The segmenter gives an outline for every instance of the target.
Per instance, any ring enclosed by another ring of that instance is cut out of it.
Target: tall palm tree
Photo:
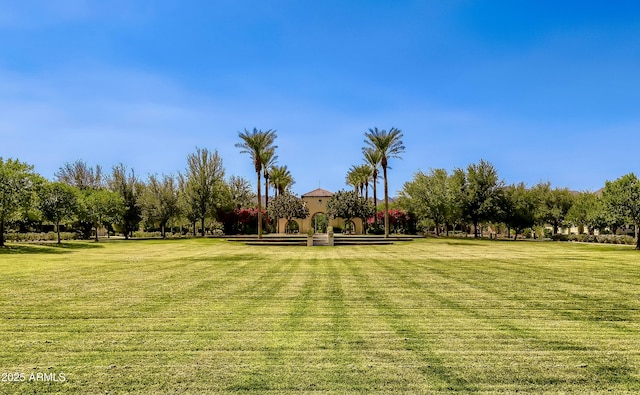
[[[363,148],[363,153],[365,161],[371,168],[372,170],[373,192],[374,212],[377,213],[377,185],[378,171],[382,158],[381,152],[376,149],[369,147]],[[377,214],[375,218],[377,222]]]
[[[380,163],[383,170],[384,186],[385,208],[385,217],[384,221],[385,225],[385,237],[389,237],[389,224],[388,201],[388,180],[387,176],[388,160],[390,158],[400,158],[400,154],[404,152],[405,148],[402,141],[403,136],[401,130],[392,127],[388,132],[386,130],[370,129],[368,133],[364,133],[366,137],[365,142],[370,148],[380,151],[381,157]]]
[[[262,208],[261,185],[261,172],[263,168],[263,159],[266,151],[274,150],[278,147],[273,145],[274,141],[277,136],[275,130],[270,130],[264,131],[254,128],[251,132],[245,129],[244,132],[239,132],[239,136],[244,142],[235,144],[236,147],[242,149],[241,153],[248,153],[251,157],[254,163],[254,167],[257,175],[257,188],[258,210],[258,237],[262,239]]]

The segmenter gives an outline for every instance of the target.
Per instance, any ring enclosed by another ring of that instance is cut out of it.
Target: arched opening
[[[329,221],[328,222],[328,217],[325,213],[319,212],[313,215],[311,219],[311,226],[317,234],[318,233],[326,233]]]
[[[348,234],[355,234],[356,232],[356,228],[355,224],[352,220],[348,220],[344,222],[344,226],[343,233]]]
[[[297,221],[293,220],[289,220],[285,228],[285,233],[290,234],[295,233],[299,233],[300,227]]]

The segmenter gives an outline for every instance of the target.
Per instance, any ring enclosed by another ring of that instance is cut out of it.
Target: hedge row
[[[23,233],[12,232],[5,234],[5,241],[19,242],[44,241],[57,241],[57,232],[37,232]],[[77,234],[73,232],[61,232],[60,235],[61,240],[74,240],[78,238]]]
[[[552,240],[557,241],[569,241],[582,242],[597,243],[616,244],[620,244],[635,245],[636,243],[635,238],[631,236],[625,235],[601,235],[573,234],[569,235],[561,234],[557,234],[552,236]]]

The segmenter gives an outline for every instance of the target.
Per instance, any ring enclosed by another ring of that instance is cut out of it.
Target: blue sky
[[[493,163],[506,183],[550,181],[556,187],[596,191],[608,181],[630,172],[640,173],[640,2],[634,1],[384,1],[305,0],[285,1],[165,1],[161,0],[65,1],[0,1],[0,156],[27,162],[48,179],[65,163],[79,159],[107,168],[122,161],[144,179],[150,173],[176,173],[185,169],[187,156],[196,146],[220,151],[227,174],[243,176],[255,183],[251,162],[234,147],[243,128],[277,129],[279,163],[288,166],[296,180],[293,191],[302,194],[319,186],[334,191],[345,188],[344,178],[350,166],[360,163],[364,134],[370,127],[402,129],[406,148],[403,159],[390,161],[390,192],[395,192],[420,169],[465,167],[482,159]]]

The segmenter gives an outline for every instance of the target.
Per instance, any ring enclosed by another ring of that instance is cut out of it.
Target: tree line
[[[463,169],[455,169],[451,172],[441,169],[433,169],[427,172],[417,172],[411,181],[406,182],[398,197],[398,205],[410,212],[438,234],[467,225],[472,225],[476,238],[483,224],[505,225],[509,234],[512,230],[515,238],[524,231],[538,225],[551,225],[553,235],[562,227],[575,226],[585,228],[591,235],[595,230],[614,232],[622,226],[631,224],[635,227],[636,248],[640,249],[638,230],[640,226],[640,181],[632,172],[613,181],[607,181],[603,189],[596,192],[573,192],[566,188],[552,188],[549,182],[542,182],[530,188],[523,183],[507,185],[500,179],[494,165],[482,160]]]
[[[250,231],[252,222],[260,238],[264,226],[273,228],[279,218],[303,218],[309,214],[300,199],[290,193],[294,180],[287,166],[278,166],[275,141],[278,136],[274,130],[254,130],[238,132],[240,153],[249,154],[256,173],[256,194],[252,191],[250,181],[234,175],[226,179],[222,159],[216,151],[198,148],[188,156],[186,169],[176,175],[152,174],[143,180],[123,164],[114,165],[107,175],[99,165],[91,166],[81,160],[65,164],[56,172],[54,181],[50,181],[35,173],[32,166],[16,159],[0,160],[0,247],[3,243],[7,226],[24,231],[47,222],[55,225],[60,242],[60,224],[72,223],[84,238],[97,237],[99,228],[121,233],[128,239],[138,228],[158,229],[164,238],[167,227],[192,230],[204,235],[216,226],[224,226],[224,233],[238,232],[243,225]],[[464,169],[455,169],[450,173],[441,168],[416,173],[411,181],[405,183],[394,205],[437,233],[471,225],[476,237],[483,224],[504,224],[515,236],[536,225],[550,224],[555,235],[560,227],[571,225],[586,227],[590,232],[607,229],[613,232],[625,224],[635,224],[637,246],[640,250],[640,182],[632,172],[614,181],[608,181],[602,191],[573,193],[565,188],[552,188],[548,182],[528,188],[523,183],[507,185],[499,179],[496,169],[488,162],[483,160]],[[353,193],[338,191],[326,214],[347,219],[358,217],[364,219],[373,233],[382,232],[388,237],[390,228],[388,182],[389,158],[399,158],[405,149],[400,129],[380,130],[374,127],[366,133],[362,151],[364,163],[350,168],[345,181],[354,187]],[[381,169],[384,186],[384,211],[378,215],[377,185]],[[268,201],[270,187],[274,193],[273,202]],[[372,200],[369,196],[370,184],[373,189]]]
[[[40,226],[45,222],[54,224],[60,242],[60,224],[73,223],[74,227],[86,240],[93,232],[97,241],[99,228],[104,227],[110,232],[121,232],[126,239],[142,226],[147,229],[159,229],[163,238],[168,226],[183,229],[188,226],[195,236],[198,223],[201,236],[215,226],[225,226],[227,233],[235,232],[252,217],[257,216],[256,231],[262,236],[263,215],[261,182],[264,178],[265,204],[269,204],[269,188],[273,189],[275,196],[288,194],[295,181],[287,167],[278,165],[274,142],[276,137],[275,130],[264,131],[255,129],[238,133],[241,143],[235,144],[244,153],[249,153],[257,173],[257,210],[253,210],[256,198],[247,179],[236,176],[226,178],[222,159],[216,151],[196,147],[196,151],[188,155],[186,170],[177,174],[150,174],[145,181],[123,164],[113,166],[110,173],[105,175],[101,166],[92,166],[81,160],[64,164],[55,174],[55,180],[51,181],[34,172],[33,166],[15,159],[0,159],[0,246],[4,245],[7,226],[24,231]],[[267,227],[274,223],[267,218]]]
[[[226,178],[222,160],[216,151],[196,148],[196,152],[188,155],[186,169],[175,176],[151,174],[144,181],[123,164],[113,166],[110,173],[104,174],[100,165],[92,166],[81,160],[63,165],[55,175],[55,180],[50,181],[35,173],[32,166],[16,159],[0,160],[0,245],[4,245],[5,226],[9,226],[23,230],[32,229],[46,222],[54,224],[60,243],[60,229],[62,224],[72,223],[85,240],[93,233],[97,241],[99,228],[105,228],[110,232],[121,232],[126,239],[142,226],[147,229],[159,229],[163,238],[168,226],[177,227],[189,226],[195,236],[198,222],[201,235],[211,228],[206,223],[221,219],[228,232],[238,231],[242,225],[252,230],[248,225],[255,216],[255,229],[261,238],[265,221],[267,229],[279,218],[293,219],[308,216],[308,211],[300,199],[289,192],[294,180],[287,166],[278,166],[275,141],[277,137],[276,130],[261,131],[255,128],[237,133],[240,141],[236,146],[251,158],[256,174],[256,193],[252,193],[249,181],[241,177]],[[382,168],[385,200],[384,227],[387,237],[389,228],[387,171],[389,158],[398,157],[404,150],[401,131],[393,127],[388,131],[374,128],[365,134],[364,156],[374,163],[374,179],[377,180],[378,166]],[[348,219],[373,217],[377,207],[376,189],[374,184],[374,210],[369,207],[368,199],[340,191],[332,201],[327,214]],[[274,190],[274,202],[269,202],[269,186]],[[264,179],[264,195],[262,189]]]
[[[81,160],[71,163],[66,163],[56,172],[54,181],[49,181],[33,171],[33,166],[13,159],[0,160],[0,245],[4,245],[4,237],[7,226],[23,231],[36,228],[45,222],[54,224],[60,242],[60,224],[72,223],[75,230],[86,240],[92,233],[97,240],[99,228],[105,228],[112,232],[119,232],[128,238],[141,227],[159,230],[164,238],[168,226],[183,229],[190,228],[195,236],[199,222],[199,233],[205,235],[214,219],[237,212],[239,207],[251,207],[254,203],[254,196],[249,182],[242,177],[232,176],[226,179],[222,160],[216,151],[197,148],[195,153],[188,155],[186,170],[176,175],[149,175],[145,181],[139,178],[135,172],[122,164],[114,166],[109,174],[104,174],[100,166],[93,167]],[[283,188],[279,180],[274,179],[276,186]],[[292,183],[292,179],[286,179],[287,186]]]

